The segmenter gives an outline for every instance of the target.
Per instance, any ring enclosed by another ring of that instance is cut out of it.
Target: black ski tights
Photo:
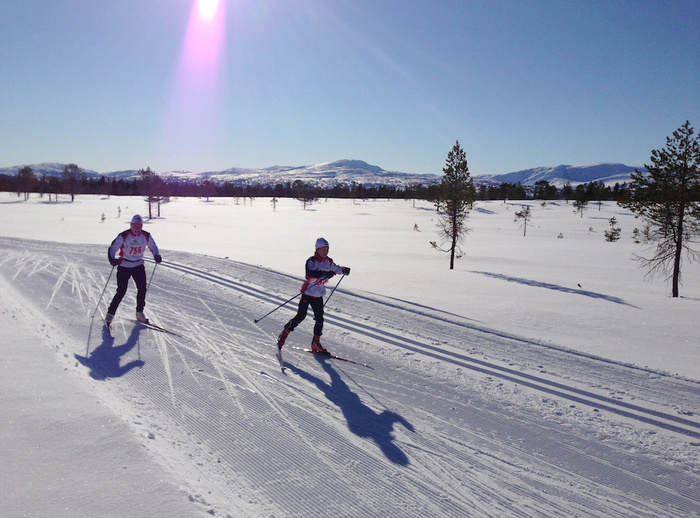
[[[144,311],[145,303],[147,279],[144,265],[131,268],[120,266],[117,269],[117,290],[108,309],[108,314],[115,314],[118,307],[127,291],[129,278],[133,278],[137,288],[137,299],[136,312]]]
[[[297,314],[285,325],[285,329],[292,331],[305,319],[309,307],[310,305],[314,313],[315,324],[314,327],[314,335],[321,336],[323,330],[324,318],[324,306],[322,297],[313,297],[306,295],[302,295],[299,305]]]

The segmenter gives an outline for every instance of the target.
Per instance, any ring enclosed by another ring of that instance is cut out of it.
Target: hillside
[[[272,185],[300,180],[306,184],[322,187],[330,187],[341,184],[350,184],[354,182],[368,186],[404,186],[414,184],[430,185],[440,181],[440,177],[432,174],[420,175],[409,174],[396,171],[388,171],[360,160],[340,160],[331,162],[302,166],[272,166],[267,168],[257,169],[233,167],[222,171],[174,171],[156,172],[160,177],[165,178],[199,181],[209,180],[217,183],[230,182],[236,184]],[[59,163],[29,164],[37,175],[56,176],[61,175],[64,165]],[[101,173],[88,169],[83,170],[88,177],[103,176],[110,178],[130,179],[138,177],[138,170],[127,170]],[[0,175],[15,175],[24,165],[0,168]]]
[[[218,182],[230,182],[238,184],[248,184],[271,185],[299,180],[307,184],[325,188],[341,184],[350,184],[354,182],[368,186],[380,186],[384,185],[399,186],[404,186],[412,184],[421,184],[430,185],[440,181],[440,177],[432,174],[420,175],[410,174],[394,171],[388,171],[360,160],[340,160],[336,161],[305,166],[274,166],[262,169],[253,169],[233,168],[218,172],[167,172],[160,175],[164,177],[199,179],[206,179]]]
[[[639,167],[633,167],[618,163],[598,163],[600,164],[574,166],[570,165],[562,165],[551,167],[539,167],[498,175],[483,175],[475,178],[492,183],[512,183],[526,185],[534,185],[539,181],[545,181],[560,188],[570,182],[574,186],[581,183],[587,183],[596,181],[611,185],[618,183],[629,182],[630,176],[636,169],[645,170]]]
[[[336,161],[304,166],[275,166],[259,169],[233,167],[222,171],[174,171],[156,172],[163,178],[169,178],[196,181],[210,180],[217,183],[230,182],[239,185],[249,184],[268,185],[291,183],[300,180],[306,184],[324,188],[355,183],[370,187],[379,186],[393,186],[400,187],[417,184],[428,185],[439,183],[442,174],[439,168],[436,174],[409,174],[396,171],[388,171],[360,160],[340,160]],[[596,181],[611,185],[629,181],[630,175],[637,168],[617,163],[601,163],[592,165],[540,167],[496,175],[480,175],[472,172],[476,184],[486,183],[497,184],[506,182],[531,186],[539,181],[546,180],[552,185],[560,187],[568,183],[574,185]],[[63,164],[57,163],[30,164],[36,175],[57,176],[63,172]],[[110,178],[134,178],[138,176],[138,170],[127,170],[100,173],[89,169],[83,169],[88,177],[103,176]],[[0,167],[0,174],[15,175],[22,166]]]

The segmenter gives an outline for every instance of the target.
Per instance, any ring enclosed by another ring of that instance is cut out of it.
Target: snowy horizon
[[[360,160],[343,159],[330,162],[299,166],[283,166],[277,165],[257,169],[233,167],[218,171],[172,171],[156,172],[160,177],[190,180],[211,180],[216,182],[237,181],[246,181],[252,184],[264,185],[301,180],[307,183],[319,183],[330,185],[354,182],[373,185],[404,186],[418,183],[427,185],[439,183],[443,174],[440,169],[433,174],[419,175],[387,170]],[[644,167],[629,166],[619,163],[600,162],[586,165],[574,165],[542,166],[501,174],[476,174],[472,171],[472,176],[476,182],[499,183],[512,183],[526,185],[534,185],[537,181],[546,180],[553,186],[561,187],[570,182],[574,186],[580,183],[601,182],[608,184],[629,182],[631,173],[637,170],[645,171]],[[61,175],[64,164],[59,163],[30,164],[37,174]],[[90,176],[100,176],[126,178],[138,178],[138,169],[101,173],[88,169],[83,170]],[[16,175],[23,166],[0,167],[0,174]]]

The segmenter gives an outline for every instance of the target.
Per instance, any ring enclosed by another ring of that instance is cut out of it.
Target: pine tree
[[[532,215],[531,214],[531,210],[530,206],[524,205],[521,210],[515,213],[514,221],[517,222],[520,220],[522,221],[524,231],[523,235],[525,238],[528,223],[531,219]]]
[[[617,220],[614,216],[609,220],[610,230],[604,231],[605,240],[609,242],[614,242],[620,239],[621,232],[621,228],[614,226],[617,224]]]
[[[672,137],[667,137],[666,148],[659,150],[652,150],[651,165],[645,165],[649,174],[636,171],[631,176],[632,180],[627,195],[617,203],[621,206],[627,208],[643,219],[648,225],[650,240],[656,243],[655,252],[651,258],[637,257],[648,270],[648,275],[659,273],[672,280],[672,297],[678,297],[681,277],[681,268],[684,251],[689,260],[698,260],[700,254],[690,247],[694,237],[700,235],[700,144],[690,124],[687,120],[684,125],[674,132]]]
[[[454,269],[455,254],[460,253],[459,244],[468,230],[465,223],[476,196],[476,190],[469,172],[466,156],[460,145],[458,140],[455,145],[449,153],[443,171],[444,175],[440,184],[435,202],[436,210],[439,216],[440,236],[451,243],[448,249],[443,249],[432,243],[437,249],[450,253],[450,269]]]
[[[18,195],[22,193],[24,194],[24,200],[27,201],[35,181],[35,175],[33,170],[30,166],[26,166],[19,169],[17,176],[17,189]]]
[[[68,186],[71,197],[71,202],[74,202],[79,176],[83,173],[83,170],[75,164],[68,164],[64,165],[64,169],[62,173],[62,178],[65,184]]]

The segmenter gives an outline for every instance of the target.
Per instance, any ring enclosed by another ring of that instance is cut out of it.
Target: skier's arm
[[[117,257],[117,253],[121,248],[124,242],[124,237],[121,232],[113,241],[108,249],[108,259],[113,266],[119,265],[119,257]]]
[[[148,247],[151,251],[153,255],[154,259],[156,263],[160,263],[162,261],[162,257],[159,252],[159,250],[151,234],[149,232],[148,236],[147,245]]]
[[[350,268],[341,266],[334,263],[332,263],[331,266],[331,270],[335,273],[337,274],[348,275],[350,274]]]

